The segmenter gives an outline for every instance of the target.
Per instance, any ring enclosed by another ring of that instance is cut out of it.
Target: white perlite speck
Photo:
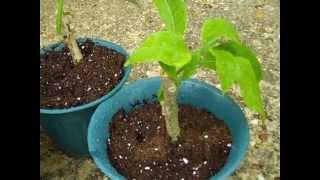
[[[155,152],[156,151],[160,150],[158,148],[154,148]]]
[[[194,172],[191,174],[196,175],[196,171],[192,171]]]
[[[227,147],[231,147],[231,144],[229,143],[228,142]]]
[[[77,97],[77,100],[80,101],[82,99],[79,97]]]
[[[187,163],[189,162],[187,158],[182,158],[182,160],[185,164],[189,164]]]
[[[207,161],[205,161],[202,163],[206,165],[207,163]]]
[[[128,146],[131,146],[130,142],[129,144],[128,142]]]
[[[119,158],[122,159],[123,159],[122,155],[119,155]]]
[[[207,139],[208,137],[208,135],[204,135],[204,138]]]
[[[143,169],[148,170],[150,170],[150,168],[151,167],[147,166]]]

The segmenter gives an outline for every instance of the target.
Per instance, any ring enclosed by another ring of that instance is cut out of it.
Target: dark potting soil
[[[217,119],[209,112],[186,105],[180,105],[179,118],[181,133],[176,143],[172,143],[166,132],[164,118],[161,114],[161,106],[157,103],[146,103],[143,107],[137,108],[128,113],[122,110],[115,115],[110,126],[110,137],[107,143],[110,160],[114,167],[124,176],[129,179],[144,180],[158,179],[177,180],[185,179],[183,180],[207,179],[215,174],[223,167],[231,148],[232,139],[228,128],[222,121]]]
[[[40,107],[49,109],[52,108],[64,108],[76,106],[91,102],[106,94],[114,88],[121,80],[124,74],[123,67],[125,60],[125,56],[117,52],[117,51],[100,46],[89,40],[86,40],[85,42],[79,45],[83,55],[82,61],[78,64],[74,65],[72,56],[70,55],[68,47],[60,51],[51,51],[46,53],[42,60],[40,60]]]

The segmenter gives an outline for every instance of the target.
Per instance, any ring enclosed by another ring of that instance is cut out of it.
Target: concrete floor
[[[234,89],[231,94],[242,106],[250,125],[251,138],[249,151],[241,166],[229,179],[238,179],[249,180],[253,179],[266,180],[280,179],[280,124],[280,49],[279,45],[280,39],[279,28],[280,0],[187,0],[189,12],[189,23],[186,38],[190,47],[194,48],[198,45],[200,29],[203,21],[211,17],[224,17],[235,24],[243,40],[256,51],[262,63],[264,74],[264,79],[261,85],[264,99],[269,117],[267,123],[263,125],[257,114],[244,107],[238,96],[239,89]],[[142,10],[128,0],[65,0],[65,9],[73,13],[74,17],[72,25],[79,37],[97,37],[117,43],[126,48],[129,53],[150,33],[160,30],[163,26],[150,0],[146,0]],[[66,156],[56,148],[44,133],[40,133],[40,175],[41,179],[98,179],[106,179],[95,166],[91,159],[76,159]],[[41,26],[40,43],[41,47],[61,39],[55,32],[55,0],[41,0],[40,19]],[[138,79],[157,75],[159,69],[156,64],[134,66],[130,81]],[[219,83],[215,77],[214,73],[201,69],[194,77],[219,87]]]

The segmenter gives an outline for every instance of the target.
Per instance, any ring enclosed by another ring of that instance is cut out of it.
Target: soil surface
[[[189,180],[200,179],[206,179],[218,172],[223,166],[230,152],[232,140],[229,130],[223,121],[219,120],[210,113],[203,110],[194,108],[188,105],[180,105],[179,110],[179,117],[181,132],[179,139],[176,143],[172,143],[166,132],[164,118],[161,114],[161,106],[157,103],[148,103],[140,107],[135,109],[128,113],[122,110],[115,115],[110,126],[110,137],[106,143],[108,144],[108,151],[111,162],[118,172],[129,179],[135,180],[164,179],[172,180],[179,179]]]
[[[48,109],[53,108],[66,108],[81,105],[95,100],[111,91],[121,80],[124,74],[123,67],[125,60],[125,56],[114,50],[100,46],[89,40],[79,45],[83,55],[83,58],[79,64],[75,65],[67,47],[60,51],[51,51],[46,53],[42,60],[40,58],[40,107]]]

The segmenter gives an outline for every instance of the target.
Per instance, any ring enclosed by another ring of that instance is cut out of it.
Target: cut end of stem
[[[63,20],[65,33],[64,38],[65,44],[67,45],[72,56],[74,61],[74,64],[79,64],[80,62],[83,58],[83,56],[80,49],[78,45],[75,37],[73,32],[70,27],[70,17],[67,17],[66,15],[64,22]]]

